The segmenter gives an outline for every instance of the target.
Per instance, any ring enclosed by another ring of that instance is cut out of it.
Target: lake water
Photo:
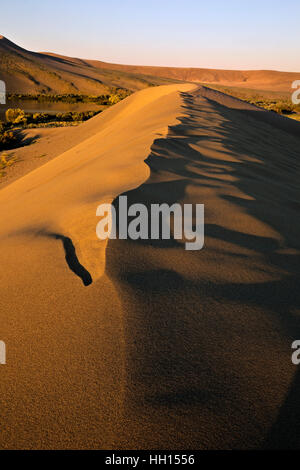
[[[31,113],[46,113],[53,114],[58,113],[75,112],[96,111],[104,108],[103,106],[92,103],[74,103],[52,102],[41,102],[33,100],[7,100],[7,103],[4,105],[0,104],[0,120],[5,121],[5,113],[7,109],[12,108],[18,108],[22,109],[26,112]]]

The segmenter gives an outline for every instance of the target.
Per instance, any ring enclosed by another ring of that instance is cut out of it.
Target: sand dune
[[[122,315],[117,294],[110,280],[102,277],[98,289],[96,280],[103,274],[106,243],[96,239],[96,208],[102,202],[108,202],[124,191],[136,187],[149,177],[149,169],[144,161],[155,138],[166,134],[169,123],[176,123],[177,116],[181,114],[181,99],[178,90],[189,90],[191,85],[151,88],[132,96],[78,128],[81,142],[58,157],[1,190],[0,200],[2,219],[0,234],[1,268],[1,281],[4,286],[1,297],[1,334],[7,343],[8,363],[3,371],[0,388],[3,400],[2,419],[5,424],[1,436],[1,447],[59,446],[64,447],[106,446],[111,440],[109,428],[122,410],[118,404],[122,397],[122,377],[124,370]],[[95,416],[94,425],[90,423],[91,416]],[[92,282],[88,291],[84,286]]]
[[[288,130],[283,119],[276,127],[255,108],[238,108],[235,100],[191,85],[173,85],[143,90],[79,127],[80,142],[48,163],[0,190],[1,221],[0,236],[1,274],[1,339],[7,342],[8,364],[1,370],[2,424],[0,448],[210,448],[300,447],[299,421],[298,374],[290,359],[292,341],[299,338],[299,252],[299,136],[292,125]],[[131,202],[205,203],[205,248],[198,252],[188,252],[175,240],[151,241],[110,240],[107,244],[95,239],[96,207],[102,202],[111,201],[123,192]]]
[[[62,234],[71,238],[78,248],[80,257],[94,278],[98,278],[103,272],[104,264],[98,260],[104,256],[95,232],[95,212],[99,203],[111,201],[126,189],[130,189],[137,186],[148,177],[149,169],[143,162],[154,138],[158,133],[163,135],[167,130],[167,125],[177,117],[180,104],[178,90],[190,89],[192,85],[181,85],[181,89],[172,85],[143,91],[88,122],[77,130],[77,138],[80,142],[53,160],[3,189],[1,193],[1,201],[11,221],[6,225],[4,221],[5,231],[11,234],[23,232],[28,233]],[[18,224],[11,216],[14,207],[18,207],[21,201],[23,209],[18,218]]]

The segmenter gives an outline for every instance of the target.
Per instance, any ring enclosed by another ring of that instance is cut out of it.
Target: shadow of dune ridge
[[[127,192],[128,204],[143,203],[149,211],[152,203],[205,203],[205,248],[197,252],[184,251],[184,245],[175,240],[109,240],[106,255],[106,272],[117,286],[123,304],[127,349],[126,424],[119,434],[126,442],[131,435],[131,445],[161,446],[167,448],[269,448],[300,447],[300,428],[293,423],[300,422],[300,393],[298,374],[291,362],[291,342],[300,337],[299,198],[299,138],[258,119],[246,109],[234,109],[216,102],[200,89],[192,93],[182,93],[184,115],[179,119],[180,123],[170,128],[166,139],[155,139],[146,162],[151,171],[149,179],[137,189]]]

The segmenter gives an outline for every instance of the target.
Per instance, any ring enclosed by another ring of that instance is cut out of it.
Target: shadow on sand
[[[91,276],[89,272],[85,268],[85,267],[81,265],[77,257],[75,248],[71,239],[70,238],[59,234],[51,233],[46,235],[62,242],[65,253],[65,258],[68,266],[71,271],[77,276],[81,279],[84,286],[89,286],[93,281]]]
[[[274,318],[287,345],[300,337],[300,315],[295,313],[300,307],[300,289],[299,186],[300,166],[299,155],[300,139],[255,117],[255,113],[246,109],[233,110],[201,96],[201,90],[190,94],[183,94],[185,116],[180,119],[180,124],[170,128],[167,138],[155,140],[146,162],[151,170],[150,178],[140,187],[126,193],[128,204],[143,203],[149,210],[152,203],[205,203],[206,212],[213,213],[214,209],[206,195],[214,191],[221,200],[229,202],[256,220],[265,224],[278,234],[278,238],[245,233],[229,228],[217,220],[205,225],[205,238],[231,244],[231,251],[221,250],[232,262],[232,268],[222,266],[222,257],[210,247],[199,252],[186,252],[183,245],[174,240],[126,240],[110,240],[107,249],[107,272],[119,289],[124,308],[128,350],[128,407],[146,406],[182,409],[190,406],[191,414],[189,428],[185,435],[189,443],[197,445],[198,429],[202,426],[212,433],[215,425],[205,421],[207,413],[226,413],[228,434],[216,440],[211,435],[208,445],[247,447],[280,448],[296,448],[300,446],[300,372],[296,372],[274,424],[270,429],[274,414],[265,421],[254,415],[253,409],[261,406],[239,392],[238,379],[243,376],[242,366],[234,366],[249,333],[254,350],[260,325],[245,327],[244,320],[251,319],[252,311],[264,311],[266,318]],[[229,279],[236,259],[243,259],[245,273],[251,260],[249,252],[263,260],[266,270],[283,273],[278,280],[262,282],[220,282],[206,274],[204,266],[209,256],[215,255],[215,271],[227,269]],[[222,158],[202,154],[196,147],[201,142],[222,147]],[[229,196],[223,187],[232,185],[247,197]],[[291,368],[290,350],[286,349],[286,368]],[[279,375],[285,364],[279,364],[275,372]],[[235,316],[230,314],[235,305],[239,309]],[[266,342],[264,354],[272,354]],[[191,411],[198,406],[196,415]],[[203,413],[203,424],[199,414]]]

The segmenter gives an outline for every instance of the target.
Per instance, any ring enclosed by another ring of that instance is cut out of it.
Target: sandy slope
[[[114,64],[96,60],[86,60],[64,56],[52,53],[44,53],[43,56],[63,61],[77,66],[84,64],[102,71],[104,70],[115,71],[131,74],[136,74],[137,78],[144,76],[146,80],[152,77],[159,77],[167,79],[187,81],[188,82],[195,82],[220,84],[260,90],[265,90],[285,92],[291,93],[291,83],[299,78],[299,73],[293,72],[284,72],[272,70],[231,70],[217,69],[197,68],[175,67],[149,66]]]
[[[106,447],[110,441],[109,424],[120,411],[118,403],[122,398],[123,352],[122,315],[117,295],[111,282],[103,277],[98,284],[94,281],[103,274],[105,244],[96,239],[96,208],[103,201],[109,202],[119,194],[140,184],[149,177],[149,169],[144,162],[156,137],[165,135],[169,124],[176,123],[177,116],[181,114],[181,99],[178,90],[189,90],[192,85],[180,85],[148,89],[132,96],[81,126],[77,130],[76,145],[53,160],[1,190],[0,201],[2,220],[0,232],[1,270],[1,335],[7,343],[8,364],[1,369],[2,422],[1,447],[57,446],[66,447],[93,445]],[[95,283],[88,289],[83,286],[90,282],[90,275]],[[73,246],[80,261],[73,262]],[[73,273],[72,269],[81,274],[82,279]],[[68,254],[66,263],[64,249]]]
[[[135,91],[153,85],[165,84],[176,81],[211,83],[261,90],[279,91],[292,94],[291,83],[299,78],[299,74],[292,72],[284,72],[269,70],[231,70],[196,68],[176,67],[141,66],[106,63],[98,60],[88,60],[59,55],[52,53],[37,53],[26,50],[10,41],[6,37],[0,36],[0,78],[6,82],[8,92],[13,93],[75,93],[100,94],[107,93],[111,87],[121,87]]]
[[[139,90],[154,84],[166,84],[175,81],[163,78],[148,76],[141,74],[118,70],[119,71],[111,70],[107,66],[103,67],[96,67],[84,60],[65,57],[57,57],[50,55],[29,51],[15,44],[4,37],[0,35],[0,79],[6,82],[7,91],[10,93],[62,93],[89,94],[96,95],[110,93],[111,87],[119,87],[128,89],[134,91]]]
[[[220,83],[224,85],[265,90],[282,91],[291,92],[291,83],[299,77],[299,73],[293,72],[284,72],[269,70],[233,70],[213,69],[197,68],[175,67],[141,66],[114,64],[96,61],[86,61],[99,68],[107,68],[132,73],[143,74],[151,76],[155,76],[178,80],[182,80],[190,82],[213,83]]]
[[[72,127],[50,128],[42,128],[26,129],[18,132],[18,136],[21,142],[20,146],[14,149],[0,152],[0,155],[7,155],[14,158],[15,162],[4,174],[0,179],[0,190],[6,186],[42,165],[46,163],[72,147],[78,142],[79,144],[82,140],[82,126],[83,125],[85,138],[87,138],[86,127],[86,123],[83,123],[78,128]],[[95,132],[93,128],[91,135]]]
[[[95,127],[95,134],[55,159],[0,191],[1,222],[0,235],[1,277],[0,338],[8,344],[8,364],[1,367],[1,448],[210,448],[300,447],[299,376],[290,359],[292,340],[300,338],[299,219],[299,137],[261,117],[260,112],[247,107],[236,109],[236,102],[201,89],[193,90],[187,85],[180,88],[184,93],[179,97],[178,86],[164,87],[139,92],[86,124]],[[101,201],[110,201],[125,190],[130,202],[205,203],[206,248],[198,252],[188,252],[175,240],[159,242],[112,240],[106,245],[95,240],[96,208]],[[74,265],[74,246],[82,268]],[[105,256],[106,272],[101,278]],[[171,125],[166,138],[166,125]],[[68,254],[65,261],[63,245]]]

